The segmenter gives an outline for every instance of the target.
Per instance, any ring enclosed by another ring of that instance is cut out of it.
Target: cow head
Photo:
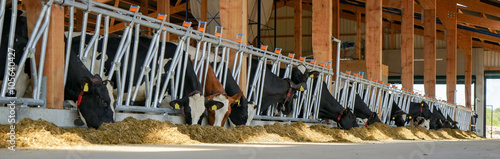
[[[81,96],[81,101],[79,107],[79,109],[82,119],[87,126],[93,128],[97,128],[104,122],[114,122],[115,118],[115,113],[114,106],[115,108],[114,99],[110,98],[108,88],[109,82],[103,80],[97,75],[91,79],[87,79],[89,78],[84,79],[85,83],[86,84],[82,85],[83,93]]]
[[[215,107],[211,106],[207,106],[206,108],[209,116],[208,117],[210,125],[215,126],[223,126],[225,123],[225,121],[231,112],[230,105],[236,103],[240,101],[239,100],[243,94],[243,92],[241,92],[232,96],[228,96],[222,91],[220,92],[214,93],[206,97],[208,99],[222,103],[222,107],[215,109]]]
[[[458,125],[458,122],[454,121],[448,114],[447,119],[447,120],[451,126],[451,129],[457,129],[460,128],[456,125]]]
[[[423,118],[425,117],[416,117],[415,119],[414,117],[414,122],[417,123],[416,125],[426,128],[428,131],[430,128],[430,118],[428,119]]]
[[[391,120],[394,121],[396,126],[400,127],[405,125],[409,118],[409,117],[406,112],[401,111],[399,112],[398,112],[391,117]]]
[[[242,95],[239,100],[235,100],[233,104],[231,104],[231,113],[229,116],[229,120],[232,126],[239,125],[248,125],[249,123],[253,118],[255,105],[248,102],[244,95]]]
[[[296,98],[296,92],[299,91],[303,91],[307,89],[306,84],[305,82],[304,82],[297,84],[292,81],[288,81],[290,82],[290,86],[289,90],[287,90],[285,101],[281,104],[278,105],[278,109],[284,114],[286,115],[290,114],[293,110],[293,99]],[[288,80],[290,79],[285,79]]]
[[[185,120],[187,124],[191,125],[196,124],[200,124],[201,126],[201,117],[205,111],[205,107],[210,107],[215,106],[215,108],[219,109],[222,107],[223,103],[217,101],[207,100],[203,97],[200,92],[196,92],[180,99],[175,100],[170,102],[169,104],[172,108],[177,109],[183,109],[185,116]]]
[[[341,128],[348,130],[352,128],[353,127],[358,127],[358,125],[356,121],[356,117],[348,107],[347,109],[341,110],[344,112],[339,112],[339,114],[343,114],[340,117],[340,121],[337,121]]]

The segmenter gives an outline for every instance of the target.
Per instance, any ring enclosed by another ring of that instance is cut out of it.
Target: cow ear
[[[308,76],[311,78],[317,78],[319,74],[319,72],[315,71],[311,71],[313,72],[309,72]]]
[[[300,83],[298,84],[292,83],[291,87],[296,90],[298,90],[303,91],[307,89],[306,84],[304,83]]]
[[[210,100],[206,100],[205,103],[205,105],[206,109],[211,110],[217,110],[221,109],[224,105],[222,102]]]
[[[182,99],[178,99],[170,102],[169,105],[174,109],[180,109],[180,108],[185,106],[189,103],[186,102],[189,100],[185,100],[188,98],[184,98]]]
[[[231,99],[234,101],[231,103],[236,103],[238,107],[239,105],[240,107],[241,100],[243,99],[241,99],[243,95],[243,92],[241,92],[239,93],[232,96],[231,95]]]

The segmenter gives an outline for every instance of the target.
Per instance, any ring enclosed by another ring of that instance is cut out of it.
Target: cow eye
[[[108,104],[106,100],[101,100],[101,102],[107,105]]]

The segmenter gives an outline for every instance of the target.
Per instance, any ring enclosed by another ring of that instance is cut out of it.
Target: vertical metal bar
[[[17,1],[12,1],[12,7],[11,20],[9,36],[8,47],[8,51],[13,50],[14,50],[14,42],[16,26],[17,16]],[[2,89],[0,97],[5,97],[5,95],[7,88],[8,75],[7,71],[8,68],[9,58],[6,58],[5,67],[3,67],[7,70],[4,72],[4,78],[2,86],[4,86]],[[14,82],[17,82],[17,78],[15,78]],[[21,70],[23,68],[18,68],[18,70]],[[18,71],[15,73],[17,74],[20,72]],[[1,2],[3,3],[4,6],[5,4],[5,2]],[[3,32],[3,30],[0,30],[0,32]]]
[[[101,54],[101,65],[99,73],[103,78],[104,79],[103,75],[104,76],[105,76],[104,73],[105,62],[107,59],[106,52],[107,54],[107,48],[109,33],[109,24],[110,18],[109,16],[105,16],[104,23],[104,33],[103,44],[102,49],[103,47]],[[132,68],[134,68],[133,66]]]
[[[177,85],[178,87],[180,83],[180,88],[179,98],[182,98],[183,96],[184,90],[185,73],[187,69],[188,60],[190,60],[188,51],[189,53],[190,44],[189,46],[190,39],[188,36],[186,45],[186,52],[182,55],[184,55],[183,67],[182,72],[179,72],[182,80],[180,82],[177,78]],[[179,68],[178,70],[180,70]],[[206,85],[205,83],[204,85]]]
[[[47,46],[48,32],[49,29],[51,10],[51,6],[47,11],[45,19],[47,26],[44,31],[42,44],[41,49],[41,51],[39,59],[39,64],[38,77],[36,92],[32,92],[37,95],[35,99],[38,100],[40,96],[40,92],[42,82],[44,65]]]
[[[126,41],[128,37],[126,34],[130,32],[129,31],[131,28],[133,24],[131,24],[125,28],[124,34],[120,41],[116,55],[112,63],[111,68],[108,73],[108,80],[111,80],[115,71],[116,63],[120,61],[121,61],[121,53],[124,47]]]
[[[74,7],[72,6],[70,7],[69,8],[69,22],[68,35],[66,45],[66,49],[65,64],[64,81],[64,86],[66,86],[67,77],[68,73],[69,63],[69,59],[71,55],[71,50],[72,42],[73,36],[72,38],[74,27]],[[103,59],[102,61],[104,61]]]
[[[82,26],[81,34],[80,37],[81,35],[80,48],[79,54],[80,60],[82,60],[85,64],[86,60],[87,59],[84,59],[83,53],[84,55],[84,50],[86,39],[87,19],[88,21],[88,11],[84,11],[86,12],[84,13],[82,21],[83,21]]]
[[[94,74],[95,62],[95,61],[97,57],[97,51],[100,31],[100,27],[102,16],[102,14],[99,14],[96,21],[96,25],[94,33],[93,41],[93,50],[92,55],[91,66],[90,68],[91,74]],[[97,38],[94,39],[94,37],[95,37]]]
[[[131,70],[129,80],[130,78],[128,86],[127,95],[126,105],[130,105],[132,90],[133,85],[135,76],[135,71],[137,60],[138,47],[139,43],[140,28],[140,24],[136,24],[135,29],[134,42],[134,46],[132,55]],[[135,86],[138,87],[140,86]]]
[[[1,0],[0,3],[0,38],[1,36],[2,38],[3,28],[5,16],[5,12],[6,12],[5,8],[6,4],[6,0]],[[0,45],[1,43],[1,38],[0,39]]]
[[[156,89],[154,95],[154,104],[156,104],[156,107],[159,107],[159,101],[162,101],[163,97],[159,97],[161,86],[162,73],[164,68],[164,57],[166,46],[166,36],[167,32],[166,31],[162,31],[162,35],[161,44],[159,67],[160,66],[158,70],[158,75],[159,77],[157,78]],[[164,85],[169,85],[166,83],[164,83]]]

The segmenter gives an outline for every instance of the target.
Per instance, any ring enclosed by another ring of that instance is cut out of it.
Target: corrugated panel
[[[500,67],[500,53],[492,51],[484,51],[484,66],[489,67]]]

